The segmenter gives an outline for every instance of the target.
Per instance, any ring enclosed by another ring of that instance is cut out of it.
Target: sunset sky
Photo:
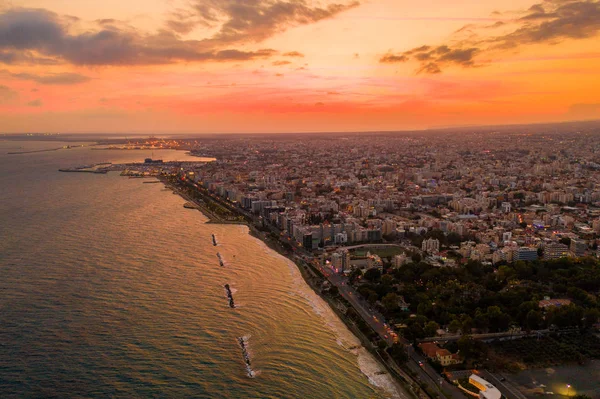
[[[580,0],[457,0],[318,0],[0,0],[0,132],[115,132],[160,133],[350,131],[419,129],[452,126],[600,119],[600,1]]]

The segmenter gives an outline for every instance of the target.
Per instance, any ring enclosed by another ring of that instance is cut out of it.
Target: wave
[[[346,326],[323,299],[316,294],[306,283],[297,268],[296,264],[290,260],[286,259],[290,268],[294,282],[301,296],[305,298],[315,313],[323,319],[326,325],[336,336],[336,343],[343,348],[357,357],[357,364],[362,373],[367,377],[370,384],[383,390],[390,398],[402,398],[398,391],[395,381],[389,374],[380,374],[384,371],[378,361],[362,346],[360,341]]]
[[[314,313],[321,317],[325,325],[336,335],[336,343],[343,348],[357,357],[357,363],[358,367],[367,378],[370,384],[384,391],[386,395],[392,398],[410,398],[406,395],[401,395],[394,379],[388,373],[382,374],[384,370],[377,360],[362,346],[360,341],[347,327],[339,318],[326,302],[308,285],[302,276],[296,264],[288,258],[272,250],[263,242],[257,239],[265,252],[286,262],[288,266],[292,279],[292,283],[296,290],[297,295],[303,298],[312,309]]]
[[[359,367],[363,373],[367,376],[369,383],[382,389],[391,397],[400,399],[405,398],[411,398],[407,395],[401,395],[393,378],[388,373],[382,374],[385,371],[375,359],[364,347],[360,347],[352,352],[357,351],[358,363]]]

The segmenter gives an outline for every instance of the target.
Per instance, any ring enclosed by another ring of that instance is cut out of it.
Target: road
[[[499,389],[503,395],[509,399],[528,399],[522,393],[501,375],[493,374],[486,370],[480,370],[482,377]],[[500,381],[503,379],[505,381]]]
[[[394,338],[390,334],[391,330],[385,322],[383,316],[373,309],[370,306],[354,289],[348,282],[346,277],[329,271],[321,266],[319,266],[321,270],[331,284],[335,285],[344,299],[348,301],[360,315],[386,343],[391,346],[394,342]],[[448,382],[430,366],[425,358],[416,352],[409,342],[401,338],[397,341],[402,343],[406,349],[410,359],[407,363],[408,368],[415,373],[420,381],[428,385],[438,392],[441,398],[454,399],[465,399],[465,395],[457,388]]]
[[[352,287],[344,275],[335,273],[330,269],[326,268],[319,264],[310,253],[296,243],[294,239],[288,243],[293,247],[296,256],[300,255],[308,262],[317,267],[332,285],[337,287],[341,296],[348,301],[368,325],[390,346],[396,342],[392,334],[392,329],[386,324],[382,315],[371,307]],[[450,384],[428,364],[426,359],[417,353],[409,342],[400,337],[397,341],[404,345],[410,360],[406,363],[410,370],[416,374],[419,381],[428,385],[439,394],[441,399],[465,399],[465,395],[454,386]],[[242,214],[253,221],[255,225],[259,225],[260,219],[219,198],[215,195],[207,192],[214,200],[232,210]],[[267,228],[282,239],[280,230],[269,224],[265,224]],[[396,367],[399,373],[411,378]],[[203,189],[196,184],[192,183],[199,190]]]
[[[349,284],[348,280],[344,275],[335,273],[330,269],[322,265],[313,258],[312,254],[307,251],[293,240],[289,243],[295,248],[297,254],[304,255],[305,261],[309,262],[320,271],[325,278],[333,285],[337,287],[341,296],[346,299],[363,319],[390,347],[396,342],[391,334],[392,330],[385,322],[384,318],[381,314],[371,307],[369,303]],[[417,353],[409,342],[400,337],[397,341],[404,345],[409,356],[410,360],[406,363],[410,370],[416,373],[418,381],[426,384],[439,394],[441,399],[465,399],[466,397],[460,390],[453,385],[449,383],[428,364],[427,360]],[[280,236],[281,232],[275,227],[267,225],[270,231]],[[398,368],[396,369],[408,379],[413,379]]]

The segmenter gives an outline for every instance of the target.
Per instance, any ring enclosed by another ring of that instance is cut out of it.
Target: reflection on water
[[[18,155],[6,155],[6,147],[40,148],[56,146],[56,142],[0,142],[0,293],[0,389],[3,397],[111,397],[280,398],[379,398],[384,396],[359,369],[359,359],[363,370],[373,375],[374,364],[369,355],[347,351],[357,341],[316,295],[304,283],[295,267],[247,233],[247,227],[204,224],[206,220],[199,212],[182,208],[185,201],[158,185],[123,178],[114,173],[103,175],[57,173],[57,168],[106,161],[119,162],[142,161],[151,151],[96,151],[86,148]],[[237,337],[248,336],[248,349],[257,378],[248,379]],[[159,151],[163,160],[186,160],[182,152]],[[223,285],[229,283],[234,293],[236,309],[229,308]],[[224,256],[225,267],[218,266],[217,250]],[[216,234],[219,246],[213,247],[210,234]]]

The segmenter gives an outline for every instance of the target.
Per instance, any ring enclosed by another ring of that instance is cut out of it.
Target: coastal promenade
[[[324,279],[332,278],[329,283],[334,284],[335,277],[327,272],[322,268],[314,268],[312,254],[294,245],[292,253],[283,247],[280,240],[272,240],[274,236],[281,237],[279,230],[272,226],[266,226],[270,233],[261,231],[256,227],[261,224],[259,219],[209,193],[204,189],[195,184],[180,182],[174,183],[161,176],[160,180],[168,187],[185,199],[198,205],[198,209],[204,213],[212,223],[223,223],[222,218],[209,211],[206,206],[205,201],[213,201],[242,216],[247,220],[252,221],[247,223],[239,222],[239,224],[246,224],[250,229],[251,234],[265,242],[268,246],[294,262],[298,267],[305,281],[315,292],[329,303],[334,311],[348,327],[352,326],[351,330],[356,334],[363,334],[338,311],[328,298],[324,298],[319,288]],[[409,392],[405,385],[418,385],[418,381],[412,381],[412,377],[404,371],[394,362],[390,360],[387,361],[378,356],[372,348],[368,348],[373,355],[379,360],[386,369],[390,370],[398,393],[404,397],[411,394],[415,395],[414,391]],[[367,316],[366,309],[362,308],[356,310],[366,322],[384,335],[388,334],[386,329],[382,329],[382,324]],[[186,193],[185,189],[191,187],[202,193],[202,202]],[[430,399],[429,395],[420,390],[417,396],[421,399]],[[361,341],[372,345],[365,336]],[[386,339],[386,343],[390,345],[394,342]],[[344,283],[345,288],[352,289]],[[358,297],[355,293],[351,294]]]
[[[394,338],[390,335],[391,330],[382,315],[372,308],[354,289],[348,282],[346,277],[332,272],[325,272],[325,275],[330,282],[338,288],[340,293],[353,307],[375,332],[390,346],[394,344]],[[406,349],[409,360],[406,364],[409,369],[417,376],[417,382],[426,383],[431,389],[432,387],[441,398],[454,399],[464,399],[465,395],[460,392],[456,387],[449,383],[429,365],[426,359],[414,350],[411,344],[403,338],[397,339]],[[405,373],[402,373],[406,378],[412,378]]]
[[[243,216],[247,223],[236,222],[242,224],[246,224],[250,227],[253,234],[268,244],[269,234],[260,234],[256,226],[260,226],[267,229],[274,237],[278,237],[277,246],[269,245],[286,257],[294,258],[296,264],[304,263],[305,268],[299,267],[308,284],[320,294],[315,280],[319,278],[312,270],[318,271],[322,278],[338,288],[340,294],[355,310],[360,316],[379,336],[388,346],[392,346],[395,341],[391,334],[392,330],[386,323],[384,317],[371,307],[367,303],[353,288],[348,282],[345,276],[334,273],[318,264],[313,255],[295,243],[283,241],[281,233],[276,227],[262,224],[260,219],[209,192],[195,183],[178,181],[174,186],[168,180],[161,178],[163,182],[179,193],[182,197],[199,205],[199,209],[214,223],[220,223],[227,222],[207,209],[205,202],[212,201],[234,213]],[[465,399],[465,395],[454,386],[448,382],[430,366],[424,358],[414,350],[408,341],[400,337],[399,342],[404,346],[409,358],[405,365],[413,375],[412,376],[402,369],[393,361],[389,361],[379,358],[382,363],[400,377],[400,382],[414,386],[426,385],[430,394],[434,394],[443,399]],[[192,189],[198,192],[203,198],[201,202],[184,193],[184,188]],[[428,398],[429,394],[419,390],[419,398]],[[291,252],[283,247],[282,242],[291,246]],[[306,270],[311,270],[312,278],[305,274]],[[345,323],[349,324],[344,315],[339,315]]]

